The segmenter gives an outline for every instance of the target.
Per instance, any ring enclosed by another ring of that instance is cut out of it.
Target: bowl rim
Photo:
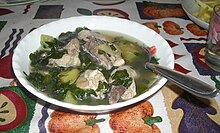
[[[167,81],[167,79],[162,77],[157,81],[153,87],[144,93],[140,95],[129,100],[110,105],[75,105],[70,103],[66,103],[47,96],[38,90],[24,78],[24,73],[20,71],[20,67],[18,62],[17,62],[19,59],[19,55],[21,51],[19,51],[25,43],[29,38],[31,36],[42,29],[46,28],[48,26],[54,25],[66,21],[79,20],[83,20],[90,19],[91,21],[96,20],[110,21],[114,21],[124,23],[135,27],[136,25],[141,30],[146,32],[149,31],[156,36],[166,45],[162,46],[168,49],[166,50],[169,54],[169,61],[167,65],[167,67],[171,68],[172,70],[174,67],[174,56],[171,48],[168,43],[164,38],[154,31],[147,27],[136,22],[125,19],[113,17],[105,16],[98,16],[92,15],[94,16],[78,16],[66,18],[54,21],[41,26],[28,34],[21,40],[15,49],[14,52],[12,59],[12,67],[15,74],[18,80],[28,91],[44,101],[48,102],[55,105],[73,110],[81,112],[90,113],[102,113],[106,112],[130,105],[150,97],[162,88]]]

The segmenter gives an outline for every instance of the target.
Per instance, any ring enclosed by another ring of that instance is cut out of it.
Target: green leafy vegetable
[[[76,33],[78,33],[83,30],[91,30],[86,27],[77,27],[75,30]]]
[[[50,87],[54,85],[53,84],[57,81],[52,80],[54,79],[51,75],[38,72],[31,72],[27,77],[27,78],[31,83],[42,91],[44,91]]]
[[[156,64],[160,64],[158,63],[159,59],[155,57],[151,57],[151,58],[150,62]]]
[[[99,81],[98,88],[97,87],[96,91],[100,91],[105,90],[107,92],[110,88],[111,90],[112,85],[105,82]]]
[[[98,65],[88,57],[91,56],[86,53],[81,53],[80,52],[79,57],[81,61],[82,62],[83,62],[79,69],[80,69],[80,72],[83,72],[87,70],[87,69],[91,69],[93,70],[97,69],[102,72],[105,78],[108,79],[110,77],[111,71],[115,68],[110,69],[112,70],[107,70],[103,67]]]
[[[92,89],[84,89],[86,90],[76,87],[71,91],[74,93],[78,100],[83,100],[87,99],[91,97],[91,95],[93,95],[97,97],[97,96],[96,92]]]
[[[80,27],[76,28],[77,29],[73,32],[67,31],[69,32],[63,33],[61,33],[58,37],[59,41],[61,41],[61,42],[66,44],[67,43],[71,40],[77,37],[79,32],[83,30],[90,30],[88,28],[84,27]]]
[[[128,76],[130,75],[128,74],[126,69],[122,69],[124,70],[116,71],[111,77],[114,81],[113,80],[112,85],[118,86],[121,85],[127,88],[132,84],[132,78]]]
[[[80,68],[81,72],[83,72],[88,69],[96,69],[98,66],[93,62],[92,61],[89,57],[90,56],[86,53],[81,53],[80,52],[79,57],[81,61],[82,63],[83,61],[83,63]]]
[[[63,95],[64,95],[68,88],[68,86],[66,86],[63,84],[57,84],[58,82],[56,78],[55,78],[51,75],[47,73],[33,72],[31,72],[27,77],[27,78],[36,88],[45,93],[50,97],[57,97],[55,98],[60,100],[63,99]]]
[[[76,36],[78,35],[74,32],[71,32],[69,31],[65,33],[61,33],[58,38],[61,42],[66,43],[67,43],[74,38],[78,37]]]
[[[43,50],[39,50],[35,52],[30,54],[29,57],[31,61],[31,66],[36,67],[45,66],[49,63],[49,59],[51,58],[53,59],[57,59],[62,58],[62,56],[66,53],[68,52],[65,50],[59,50],[57,51],[53,50],[55,51],[51,50],[53,51],[49,50],[51,51]]]
[[[129,77],[129,74],[128,74],[126,69],[121,70],[117,71],[111,76],[113,80],[121,78],[124,78]]]
[[[35,67],[36,66],[43,66],[47,65],[49,61],[48,56],[48,55],[47,51],[37,51],[35,52],[30,54],[29,57],[31,61],[31,66]]]
[[[48,35],[42,34],[41,37],[41,44],[44,49],[46,49],[50,48],[50,44],[54,44],[55,40],[54,37]]]

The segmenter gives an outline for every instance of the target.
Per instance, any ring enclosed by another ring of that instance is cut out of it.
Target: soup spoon
[[[150,70],[164,77],[170,81],[174,83],[178,86],[185,90],[186,91],[199,97],[206,98],[212,98],[216,97],[219,93],[219,90],[216,88],[200,80],[193,77],[179,72],[165,67],[157,64],[153,64],[153,63],[148,62],[145,64],[145,68]]]

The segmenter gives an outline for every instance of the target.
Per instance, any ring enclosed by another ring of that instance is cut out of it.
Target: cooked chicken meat
[[[101,57],[102,55],[109,59],[113,66],[121,66],[125,64],[125,62],[121,55],[121,53],[119,49],[116,48],[118,47],[115,47],[113,43],[105,42],[101,45],[98,45],[97,47],[99,53],[99,49],[100,50],[105,52],[103,53],[101,53],[101,56],[100,53],[99,54]]]
[[[126,88],[122,86],[115,86],[117,87],[113,87],[111,90],[109,97],[109,104],[113,104],[118,102],[121,98],[121,97],[124,93],[126,90]]]
[[[125,100],[127,100],[133,98],[136,94],[136,85],[134,81],[134,77],[138,76],[137,75],[135,71],[129,66],[127,65],[123,65],[125,66],[122,66],[114,70],[111,75],[118,71],[126,69],[128,74],[130,75],[128,76],[132,78],[132,82],[130,86],[127,88],[126,88],[123,86],[114,86],[111,91],[109,97],[109,103],[112,104],[110,103],[115,103],[119,101],[120,99]],[[114,82],[113,81],[110,77],[110,82]],[[121,90],[125,90],[124,93],[122,93],[123,91]],[[120,97],[119,99],[118,97],[119,95]],[[117,95],[117,98],[116,96],[113,95]]]
[[[98,64],[103,66],[107,69],[109,70],[110,69],[114,66],[121,66],[125,64],[125,62],[123,58],[121,56],[121,52],[115,47],[113,46],[115,45],[105,41],[104,36],[102,36],[99,34],[98,33],[87,30],[84,30],[80,32],[78,38],[83,40],[87,42],[84,45],[84,49],[94,58],[98,61]]]
[[[75,57],[79,56],[77,54],[74,56],[69,54],[65,54],[61,57],[63,58],[57,59],[50,59],[50,63],[48,64],[55,66],[69,67],[74,66],[72,67],[76,66],[79,66],[80,64],[80,60],[77,60],[79,59]]]
[[[98,70],[89,70],[91,69],[87,70],[79,76],[79,77],[76,82],[76,86],[82,89],[91,89],[96,90],[98,88],[99,82],[100,81],[107,82],[103,74]],[[99,92],[96,91],[97,94],[99,98],[103,99],[104,97],[104,96],[103,92],[99,91]]]
[[[101,40],[106,40],[104,36],[96,32],[89,30],[83,30],[78,33],[78,38],[81,40],[83,40],[87,42],[88,41],[92,38],[95,38]]]
[[[58,59],[51,59],[49,60],[49,64],[53,66],[71,67],[80,66],[81,64],[81,62],[79,58],[80,47],[79,40],[75,38],[76,39],[73,39],[63,48],[66,49],[68,53],[63,55],[62,58]]]
[[[67,49],[69,54],[76,52],[74,51],[80,52],[80,44],[78,39],[76,38],[72,39],[64,48],[65,49]]]
[[[127,100],[133,98],[136,94],[136,85],[133,79],[131,86],[130,84],[130,86],[124,93],[121,97],[122,100]]]

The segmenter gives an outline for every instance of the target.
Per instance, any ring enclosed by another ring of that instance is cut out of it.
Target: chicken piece
[[[121,96],[122,101],[123,100],[127,100],[133,98],[136,94],[136,85],[134,81],[134,77],[138,76],[137,75],[135,71],[129,66],[127,65],[123,65],[125,66],[122,66],[114,70],[111,74],[111,75],[115,73],[117,71],[126,69],[129,75],[129,77],[132,77],[132,83],[125,91]],[[113,81],[110,77],[110,82],[114,82]]]
[[[92,38],[84,45],[86,50],[91,56],[97,60],[98,64],[104,67],[109,70],[110,69],[111,69],[113,65],[108,56],[105,55],[105,53],[101,54],[99,54],[98,46],[103,44],[104,43],[100,40],[95,39],[97,38]]]
[[[78,33],[78,38],[81,40],[83,40],[87,42],[88,41],[92,38],[95,38],[100,40],[104,40],[105,41],[106,40],[105,37],[97,32],[96,32],[89,30],[83,30]]]
[[[122,100],[127,100],[133,98],[136,94],[136,86],[134,81],[133,79],[131,86],[130,84],[130,88],[129,86],[128,88],[121,97]]]
[[[117,103],[120,99],[122,95],[123,95],[126,90],[126,88],[122,86],[115,86],[117,87],[113,87],[110,92],[109,99],[109,104],[113,104]]]
[[[65,54],[61,57],[63,58],[57,59],[51,59],[49,60],[49,64],[55,66],[69,67],[73,66],[71,67],[79,66],[81,64],[79,58],[77,58],[79,54],[80,53],[74,53],[77,55],[72,56],[74,55],[69,54]]]
[[[160,129],[155,125],[150,126],[146,124],[145,124],[143,119],[146,115],[151,116],[153,115],[153,107],[151,104],[151,103],[146,100],[134,106],[130,106],[121,110],[119,110],[115,112],[111,112],[110,115],[110,119],[109,124],[113,131],[113,133],[120,133],[124,132],[129,133],[160,133]]]
[[[78,39],[76,38],[73,39],[68,43],[67,44],[64,48],[65,50],[66,48],[69,54],[76,52],[74,51],[80,52],[80,44]]]
[[[125,62],[121,55],[121,51],[116,47],[115,47],[113,43],[105,42],[104,44],[100,45],[99,45],[97,49],[100,50],[104,51],[105,52],[104,55],[105,57],[109,58],[109,59],[113,66],[117,66],[115,67],[121,66],[125,64]],[[114,50],[111,48],[112,46],[114,49]],[[99,55],[101,56],[100,53]]]
[[[84,50],[90,54],[91,56],[97,60],[98,64],[103,66],[107,69],[109,70],[110,69],[114,66],[119,66],[124,65],[125,62],[123,58],[122,60],[121,53],[114,45],[110,43],[105,40],[104,36],[95,32],[87,30],[84,30],[79,33],[78,38],[83,40],[87,42],[84,45]],[[110,46],[110,45],[116,49],[113,50]]]
[[[111,75],[117,71],[126,69],[130,77],[134,77],[133,78],[137,76],[137,75],[136,71],[131,68],[130,66],[126,65],[122,66],[121,66],[114,70],[113,70]]]
[[[66,49],[67,49],[68,53],[63,55],[62,58],[58,59],[50,59],[49,61],[49,65],[58,66],[67,67],[71,67],[80,66],[81,64],[81,60],[80,62],[79,55],[80,49],[79,40],[77,39],[73,39],[63,48]]]
[[[97,115],[85,114],[79,114],[63,112],[55,111],[51,113],[51,119],[48,124],[48,129],[50,133],[92,133],[100,133],[100,129],[98,125],[96,124],[92,126],[90,126],[86,125],[85,121],[91,118],[93,118],[95,119]]]
[[[91,89],[95,90],[98,88],[99,82],[100,81],[107,82],[103,74],[98,70],[89,70],[91,69],[87,70],[79,76],[79,77],[76,82],[76,86],[82,89]],[[103,99],[105,96],[102,91],[97,92],[97,90],[96,92],[98,96],[98,98],[99,98]]]

